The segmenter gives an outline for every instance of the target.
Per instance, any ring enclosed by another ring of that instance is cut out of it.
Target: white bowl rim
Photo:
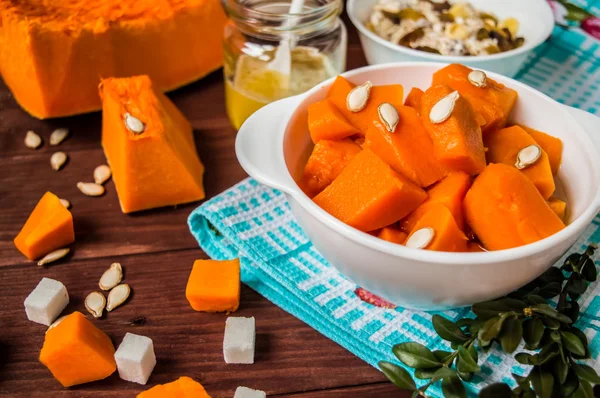
[[[579,217],[557,233],[539,241],[515,248],[482,252],[443,252],[415,249],[389,242],[347,225],[324,210],[305,194],[291,175],[286,165],[285,170],[295,187],[286,192],[319,221],[335,231],[358,243],[383,253],[420,262],[454,265],[496,264],[500,262],[511,261],[529,257],[543,252],[561,241],[573,236],[577,230],[583,230],[590,224],[597,214],[600,206],[600,184],[591,203]],[[412,67],[441,68],[448,65],[444,63],[420,62],[400,62],[367,66],[344,72],[341,76],[348,78],[366,71],[375,72],[380,69]],[[332,84],[336,77],[332,77],[303,94],[289,98],[294,104],[286,115],[287,119],[282,126],[281,145],[286,134],[291,117],[305,100],[313,94]],[[565,116],[572,118],[575,125],[579,126],[583,134],[574,129],[577,138],[590,143],[581,148],[597,170],[600,170],[600,162],[596,149],[584,128],[565,109]],[[558,107],[566,107],[545,94],[525,84],[508,77],[492,72],[485,71],[487,75],[504,83],[509,80],[511,87],[518,86],[522,89],[532,91],[544,99],[553,103]],[[285,165],[285,156],[282,144],[278,150]]]
[[[535,41],[526,41],[524,45],[519,48],[495,54],[474,56],[454,56],[435,54],[408,48],[393,43],[379,36],[367,29],[363,22],[354,14],[355,5],[359,0],[348,0],[347,5],[347,13],[353,25],[358,29],[360,33],[379,44],[384,46],[390,49],[410,56],[431,59],[432,61],[452,63],[463,63],[467,59],[474,62],[481,61],[491,61],[500,60],[528,52],[536,48],[550,37],[554,28],[554,17],[550,5],[545,2],[543,7],[547,9],[546,15],[547,19],[545,26],[546,31]]]

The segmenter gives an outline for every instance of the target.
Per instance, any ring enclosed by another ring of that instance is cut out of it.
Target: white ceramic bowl
[[[491,71],[511,77],[516,75],[530,53],[551,35],[554,25],[554,20],[552,11],[546,0],[468,0],[474,7],[480,10],[493,13],[500,19],[511,17],[518,19],[520,23],[519,36],[525,37],[525,44],[517,49],[502,53],[484,56],[446,56],[428,53],[411,49],[394,44],[378,36],[366,28],[365,24],[377,0],[347,0],[347,11],[351,21],[357,29],[367,61],[370,65],[394,62],[421,61],[452,63],[461,63],[471,67]]]
[[[307,105],[324,98],[333,78],[304,94],[272,103],[252,115],[239,130],[236,142],[237,158],[246,172],[260,182],[283,191],[298,222],[315,246],[330,263],[357,284],[403,307],[426,310],[436,310],[467,305],[505,295],[529,282],[545,271],[570,248],[600,210],[600,160],[595,146],[600,148],[600,119],[585,112],[561,105],[543,94],[519,82],[490,72],[490,77],[518,91],[520,97],[512,116],[512,121],[525,124],[560,138],[564,144],[563,163],[557,177],[562,181],[572,216],[569,225],[557,234],[532,244],[513,249],[482,253],[449,253],[412,249],[382,240],[346,225],[323,210],[301,191],[297,183],[301,178],[306,161],[313,147],[307,127]],[[430,63],[404,63],[372,66],[348,72],[343,75],[355,84],[370,80],[375,85],[401,83],[407,92],[413,86],[425,89],[430,86],[433,72],[446,65]],[[594,134],[595,144],[588,134]]]

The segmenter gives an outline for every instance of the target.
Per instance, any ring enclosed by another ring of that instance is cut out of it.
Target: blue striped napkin
[[[247,179],[193,210],[188,222],[190,229],[204,251],[214,259],[241,258],[243,282],[271,301],[374,366],[381,360],[397,362],[390,350],[394,344],[409,341],[420,342],[432,350],[449,350],[448,343],[438,338],[431,324],[432,313],[411,311],[378,301],[330,266],[312,245],[294,218],[284,195],[251,179]],[[552,40],[543,45],[530,59],[517,78],[566,104],[573,105],[594,113],[600,112],[600,99],[598,95],[600,83],[600,43],[581,32],[557,28]],[[486,353],[480,353],[481,372],[468,384],[469,394],[474,395],[489,383],[504,382],[514,386],[510,373],[525,374],[528,370],[500,351],[493,349]],[[600,283],[596,282],[580,300],[582,314],[577,326],[584,330],[589,342],[596,369],[600,370]],[[600,215],[569,252],[584,250],[590,242],[600,242]],[[468,308],[442,312],[443,316],[455,321],[470,314]],[[440,385],[434,385],[427,391],[430,396],[442,397]]]

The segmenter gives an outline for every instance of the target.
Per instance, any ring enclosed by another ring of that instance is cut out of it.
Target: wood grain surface
[[[16,103],[6,86],[0,81],[0,251],[0,354],[0,395],[19,397],[131,397],[157,383],[167,383],[183,375],[192,377],[203,384],[213,398],[232,397],[236,387],[241,385],[264,390],[270,396],[285,396],[305,398],[346,397],[405,397],[380,372],[243,285],[239,316],[255,316],[257,331],[256,363],[250,366],[224,364],[222,346],[225,315],[197,313],[190,308],[184,294],[186,282],[194,260],[206,257],[188,231],[185,219],[199,203],[126,215],[121,213],[112,180],[106,184],[107,193],[98,199],[83,196],[76,187],[77,181],[91,181],[93,168],[106,162],[100,144],[101,121],[99,113],[41,122],[27,115]],[[84,312],[83,298],[95,289],[100,275],[113,261],[119,261],[125,269],[125,281],[131,285],[133,294],[127,304],[93,322],[108,334],[117,346],[126,332],[142,334],[153,339],[158,362],[147,387],[121,380],[116,373],[104,380],[67,389],[62,388],[38,359],[46,327],[27,320],[22,303],[43,276],[60,280],[67,286],[71,300],[66,313],[76,310]],[[235,130],[231,127],[225,113],[222,77],[219,70],[200,81],[168,94],[192,123],[199,154],[206,167],[205,187],[209,199],[246,177],[236,159],[234,151]],[[18,252],[12,241],[41,196],[48,190],[71,201],[76,233],[73,253],[64,261],[46,268],[39,267]],[[348,69],[366,64],[354,30],[346,19],[350,35]],[[49,147],[48,142],[49,133],[56,127],[68,127],[72,135],[58,147]],[[68,154],[69,162],[60,172],[52,171],[49,164],[50,155],[58,148]],[[45,145],[37,150],[27,149],[23,143],[25,132],[32,129],[43,137]],[[131,325],[134,319],[145,319],[144,325]]]

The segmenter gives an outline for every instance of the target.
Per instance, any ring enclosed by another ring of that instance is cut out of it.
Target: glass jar
[[[339,74],[345,70],[347,43],[347,34],[345,26],[339,17],[343,7],[343,0],[306,0],[300,13],[288,14],[291,4],[291,0],[222,0],[230,18],[224,30],[224,71],[226,106],[228,115],[235,128],[239,129],[242,124],[250,115],[263,106],[279,99],[302,93],[329,78]]]

